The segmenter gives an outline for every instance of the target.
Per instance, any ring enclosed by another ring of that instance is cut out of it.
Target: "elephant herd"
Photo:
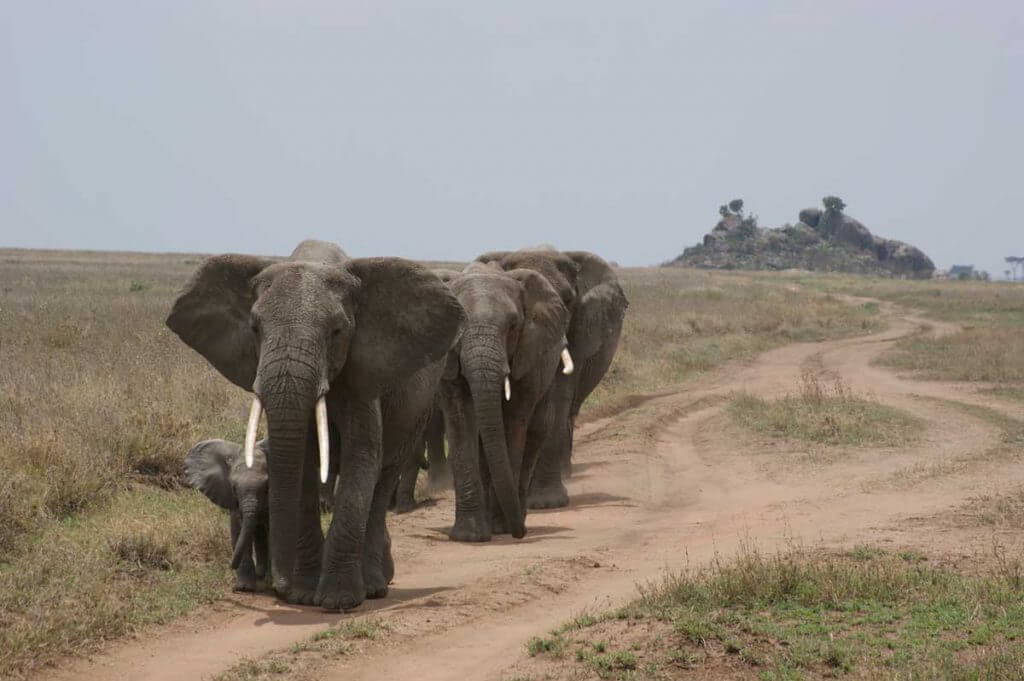
[[[408,506],[426,443],[435,466],[450,466],[456,501],[453,541],[487,541],[495,534],[526,535],[526,509],[568,505],[563,477],[569,474],[574,423],[581,405],[608,370],[617,347],[627,302],[612,268],[596,254],[538,249],[485,253],[463,270],[431,270],[401,258],[350,258],[334,244],[304,240],[286,260],[235,254],[205,259],[174,303],[166,325],[231,382],[254,394],[244,444],[212,439],[195,445],[186,457],[186,480],[231,513],[232,562],[238,590],[262,590],[267,583],[284,601],[332,610],[356,608],[365,598],[384,597],[395,573],[385,515],[397,494],[399,506]],[[325,491],[333,514],[325,537],[320,524],[321,498]],[[260,415],[266,415],[268,439],[255,442]],[[442,437],[448,440],[448,458],[444,459]]]

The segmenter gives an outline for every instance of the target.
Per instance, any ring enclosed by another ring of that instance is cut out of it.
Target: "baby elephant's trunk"
[[[237,569],[246,553],[251,555],[255,531],[257,523],[257,519],[255,513],[243,513],[242,524],[235,547],[231,563],[231,569]]]

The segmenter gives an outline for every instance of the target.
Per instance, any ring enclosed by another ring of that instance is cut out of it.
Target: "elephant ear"
[[[595,354],[607,337],[616,335],[622,323],[628,302],[613,270],[603,259],[592,253],[580,251],[564,253],[578,265],[577,288],[577,301],[568,332],[569,347],[573,358],[579,361]]]
[[[256,339],[250,325],[250,312],[255,300],[251,282],[254,277],[275,261],[269,258],[241,255],[222,255],[209,258],[199,267],[174,303],[165,324],[184,342],[208,360],[212,366],[233,383],[251,392],[258,364]]]
[[[236,505],[230,479],[230,471],[234,462],[242,453],[242,445],[224,440],[215,439],[201,442],[194,446],[186,455],[185,466],[185,477],[188,485],[201,491],[215,504],[226,509],[233,509]]]
[[[525,375],[548,353],[557,353],[564,347],[568,312],[560,297],[544,276],[532,270],[516,269],[506,273],[521,283],[524,318],[517,345],[512,358],[510,371],[513,378],[520,379]]]
[[[430,270],[402,258],[369,258],[352,260],[345,268],[360,281],[353,295],[355,306],[355,327],[341,377],[347,390],[362,399],[373,399],[425,366],[444,358],[458,340],[465,317],[463,308],[449,288]]]

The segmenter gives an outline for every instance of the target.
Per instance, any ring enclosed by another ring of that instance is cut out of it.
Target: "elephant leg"
[[[270,557],[268,527],[264,522],[257,530],[254,536],[255,568],[255,572],[257,577],[265,581],[269,580],[271,573],[269,562]]]
[[[363,577],[367,598],[381,598],[387,595],[388,585],[394,577],[394,567],[391,555],[391,542],[386,523],[386,514],[389,501],[392,497],[399,479],[399,469],[396,465],[382,469],[381,477],[375,489],[367,525],[363,559]]]
[[[575,382],[572,377],[558,376],[544,400],[544,414],[540,416],[550,425],[539,451],[535,470],[528,497],[529,508],[536,509],[563,507],[568,505],[569,499],[562,477],[562,461],[571,445],[571,423],[570,414],[572,393]]]
[[[455,522],[450,534],[451,540],[467,542],[482,542],[491,540],[491,531],[484,491],[480,459],[481,455],[475,417],[467,386],[461,381],[445,383],[442,389],[444,403],[445,430],[448,438],[456,501]]]
[[[554,414],[549,403],[549,392],[541,400],[534,412],[527,429],[521,473],[519,483],[519,492],[524,515],[529,507],[529,495],[536,472],[538,462],[548,434],[552,432],[552,418]]]
[[[379,401],[359,402],[353,400],[347,402],[338,409],[338,418],[342,424],[341,431],[344,435],[340,465],[340,475],[334,504],[335,512],[330,525],[315,602],[327,610],[352,609],[362,603],[366,596],[362,565],[367,527],[374,495],[381,472],[382,423]]]
[[[262,580],[257,577],[251,549],[243,555],[238,567],[235,571],[235,579],[233,590],[243,592],[254,592],[262,589]],[[235,508],[230,514],[231,544],[233,548],[237,545],[242,523],[241,513]]]
[[[425,432],[425,438],[429,464],[428,475],[429,489],[433,492],[438,492],[450,488],[453,483],[451,469],[445,455],[445,430],[444,417],[440,409],[435,409],[432,413]]]
[[[424,442],[421,436],[409,455],[405,456],[406,461],[402,467],[400,475],[396,475],[397,483],[393,497],[393,508],[396,513],[406,513],[416,509],[415,490],[424,448]]]

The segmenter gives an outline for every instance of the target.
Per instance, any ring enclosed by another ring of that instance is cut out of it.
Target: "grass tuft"
[[[728,407],[728,412],[735,422],[755,432],[773,437],[799,440],[828,445],[877,446],[890,447],[903,446],[914,440],[924,430],[925,422],[895,408],[856,395],[839,378],[828,385],[813,371],[804,371],[799,394],[771,400],[744,393],[734,394]]]

